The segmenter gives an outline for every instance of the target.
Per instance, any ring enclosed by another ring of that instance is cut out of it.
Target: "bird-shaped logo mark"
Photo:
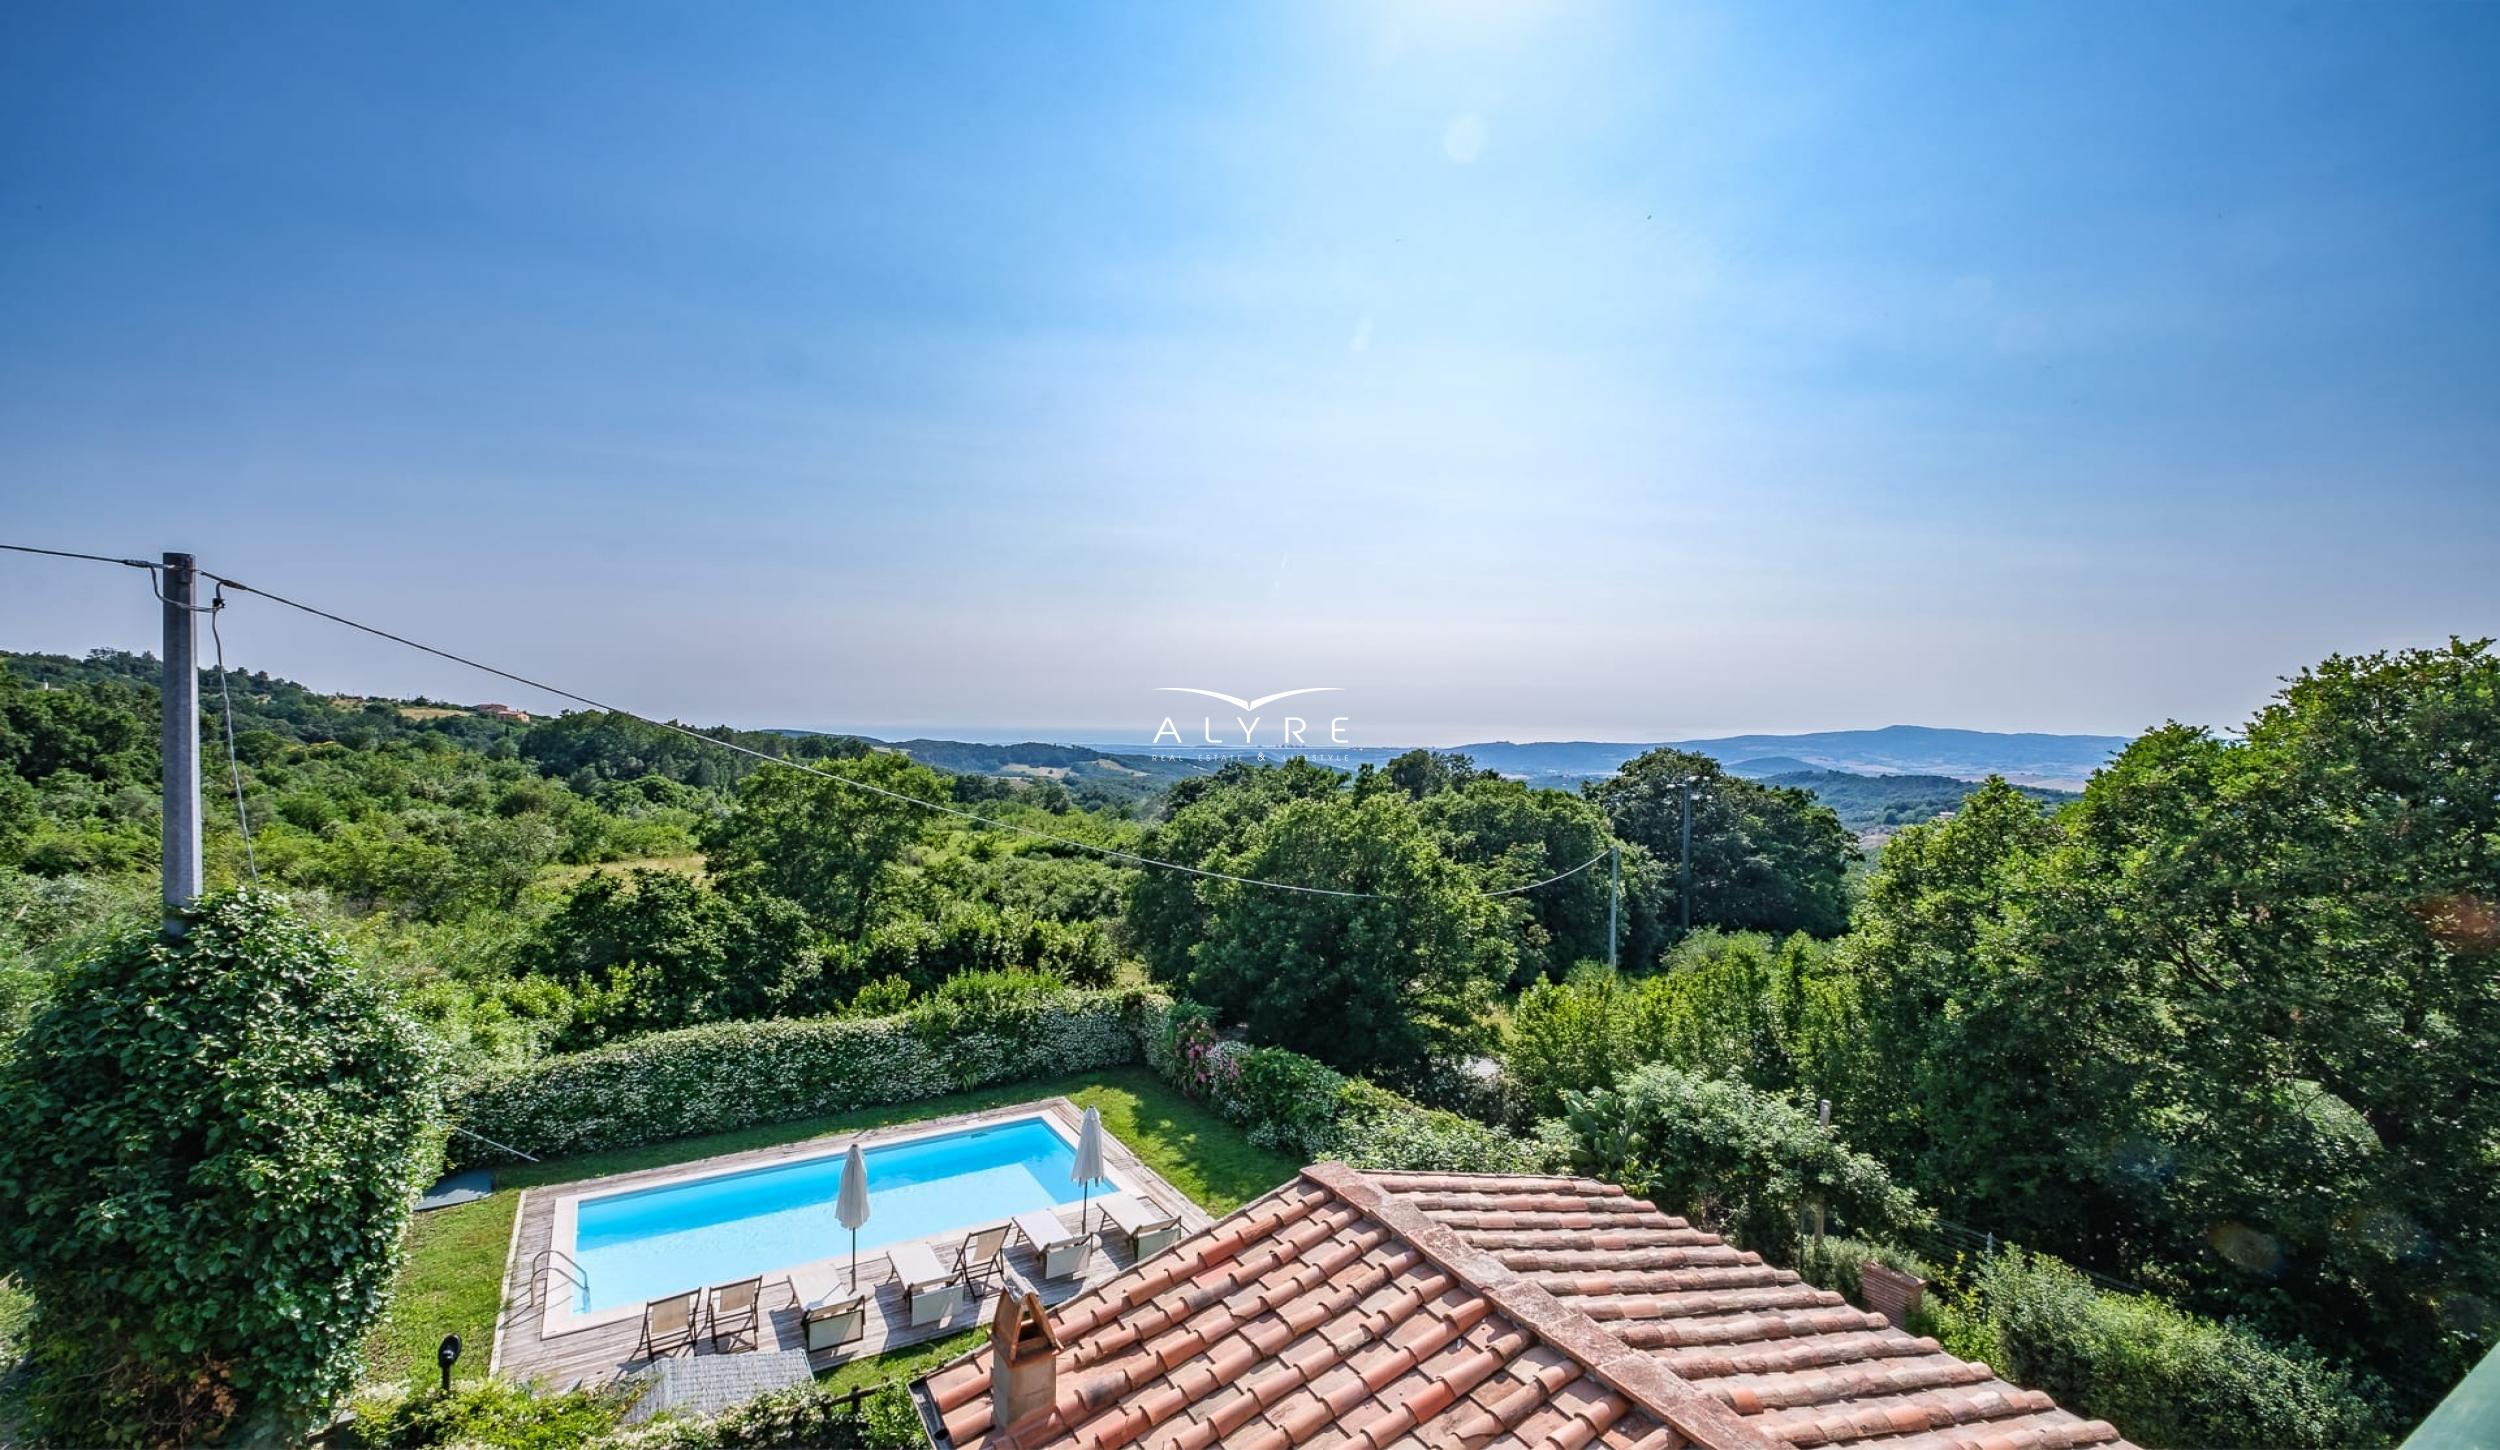
[[[1192,687],[1155,687],[1160,691],[1196,694],[1224,702],[1243,710],[1255,710],[1279,700],[1307,694],[1340,691],[1344,687],[1307,687],[1279,692],[1260,697],[1247,699],[1216,691]]]

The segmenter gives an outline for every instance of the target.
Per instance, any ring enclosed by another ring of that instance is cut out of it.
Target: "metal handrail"
[[[533,1163],[540,1162],[538,1158],[524,1151],[454,1124],[445,1124],[449,1131],[474,1139],[524,1160]]]
[[[551,1246],[537,1252],[533,1257],[530,1281],[531,1305],[537,1308],[540,1304],[541,1287],[547,1270],[552,1267],[558,1268],[568,1280],[586,1294],[590,1288],[590,1281],[586,1270],[569,1253]],[[563,1263],[559,1266],[551,1261],[560,1259]]]

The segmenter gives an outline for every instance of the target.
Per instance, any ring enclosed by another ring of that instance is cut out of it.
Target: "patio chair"
[[[907,1322],[916,1327],[947,1320],[966,1300],[962,1270],[945,1268],[925,1243],[916,1241],[897,1245],[888,1251],[896,1280],[901,1283]]]
[[[1115,1235],[1127,1242],[1133,1258],[1143,1259],[1178,1242],[1182,1235],[1180,1220],[1153,1201],[1123,1193],[1115,1193],[1096,1200]]]
[[[955,1271],[967,1284],[975,1297],[986,1292],[989,1278],[1005,1272],[1005,1250],[1010,1236],[1010,1225],[1002,1223],[976,1231],[965,1239],[959,1250],[955,1263]]]
[[[1094,1237],[1082,1227],[1072,1231],[1064,1227],[1056,1214],[1046,1210],[1031,1210],[1016,1216],[1012,1221],[1019,1233],[1034,1250],[1040,1261],[1039,1279],[1050,1280],[1071,1277],[1081,1277],[1090,1259]]]
[[[726,1336],[734,1344],[742,1335],[747,1349],[757,1348],[760,1322],[760,1297],[763,1280],[758,1276],[715,1287],[710,1291],[708,1336],[713,1347],[717,1350]]]
[[[629,1359],[654,1358],[681,1347],[691,1350],[696,1339],[696,1325],[703,1291],[697,1290],[646,1302],[639,1340]]]

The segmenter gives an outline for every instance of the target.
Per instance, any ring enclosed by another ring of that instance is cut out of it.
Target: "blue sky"
[[[10,6],[0,38],[0,538],[117,553],[188,546],[221,570],[663,715],[888,730],[1151,732],[1175,683],[1247,695],[1334,684],[1359,741],[1620,738],[1913,723],[2126,733],[2171,717],[2226,724],[2323,654],[2500,631],[2500,6],[519,6]],[[250,663],[339,688],[551,703],[264,608],[229,612],[229,647]],[[116,570],[0,560],[0,648],[147,644],[152,601]]]

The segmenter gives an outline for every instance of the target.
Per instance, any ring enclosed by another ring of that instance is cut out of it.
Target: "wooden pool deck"
[[[894,1139],[1042,1114],[1057,1120],[1073,1137],[1082,1112],[1066,1098],[1047,1098],[1009,1107],[929,1119],[861,1133],[843,1133],[640,1171],[525,1190],[518,1205],[489,1370],[511,1379],[540,1381],[558,1388],[602,1383],[646,1367],[652,1360],[632,1357],[640,1337],[641,1315],[549,1333],[546,1298],[570,1291],[550,1262],[560,1201],[577,1195],[635,1189],[690,1175],[749,1169],[846,1148],[853,1140],[868,1148]],[[983,1323],[997,1288],[1034,1292],[1055,1305],[1133,1265],[1131,1254],[1100,1232],[1084,1275],[1043,1282],[1036,1252],[1011,1233],[1006,1275],[936,1324],[909,1325],[885,1250],[865,1251],[859,1257],[859,1281],[871,1299],[864,1338],[836,1350],[816,1352],[809,1361],[815,1370],[954,1334]],[[803,1266],[758,1265],[765,1276],[761,1321],[751,1348],[767,1352],[800,1348],[799,1306],[828,1294],[848,1279],[848,1258],[837,1254]],[[1105,1134],[1105,1162],[1112,1174],[1180,1218],[1184,1236],[1210,1226],[1210,1215],[1151,1170],[1112,1135]],[[944,1263],[952,1263],[964,1231],[925,1241]],[[744,1353],[751,1347],[718,1349],[702,1340],[676,1354]],[[1063,1225],[1077,1228],[1079,1209],[1069,1205],[1058,1212]]]

